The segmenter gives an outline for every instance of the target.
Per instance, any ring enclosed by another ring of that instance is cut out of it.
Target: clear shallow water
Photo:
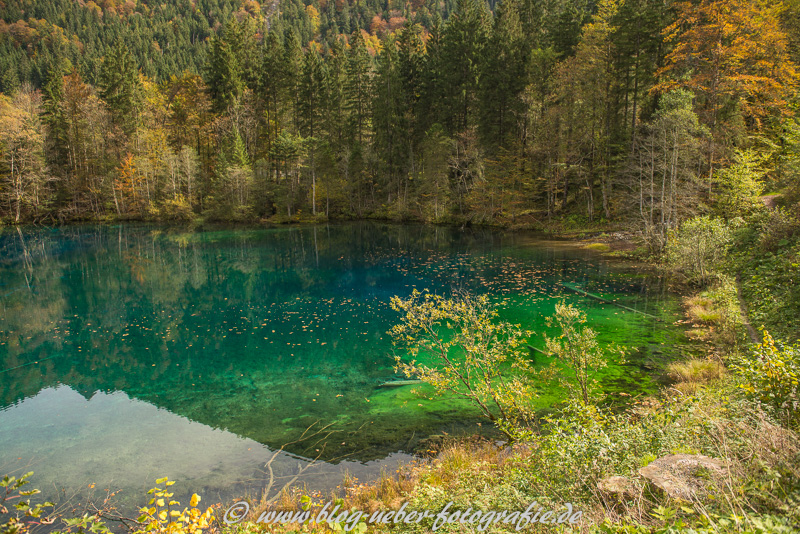
[[[399,318],[388,306],[391,295],[407,296],[415,287],[447,294],[457,288],[493,295],[503,317],[540,333],[557,300],[564,299],[584,307],[603,342],[616,341],[634,349],[628,364],[611,366],[601,377],[612,400],[649,391],[659,368],[680,348],[685,336],[671,324],[680,316],[676,299],[665,292],[658,279],[606,261],[594,253],[540,240],[535,236],[484,230],[357,223],[307,228],[186,230],[137,225],[48,229],[3,230],[0,234],[0,473],[34,469],[36,485],[50,498],[65,498],[75,491],[117,490],[135,500],[161,475],[180,481],[179,491],[201,493],[208,502],[230,499],[246,490],[256,494],[265,487],[267,460],[281,481],[297,480],[319,490],[337,486],[345,470],[363,480],[394,467],[428,435],[478,430],[476,413],[456,399],[422,397],[410,387],[379,388],[394,375],[388,330]],[[561,284],[572,285],[659,317],[661,321],[567,291]],[[558,388],[542,388],[538,402],[542,409],[562,397]],[[537,335],[529,343],[542,346]]]

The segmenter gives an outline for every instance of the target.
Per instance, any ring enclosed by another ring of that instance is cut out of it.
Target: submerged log
[[[543,350],[537,348],[533,346],[528,344],[527,346],[530,351],[539,353],[543,355],[548,356],[548,353]]]
[[[529,344],[525,344],[530,352],[530,360],[532,364],[537,365],[537,353],[542,355],[546,357],[550,355],[548,353]]]
[[[613,305],[629,311],[649,317],[658,321],[662,321],[664,320],[653,315],[624,305],[619,303],[585,291],[567,284],[561,283],[560,285],[565,288],[579,294],[599,301],[604,303]]]
[[[379,388],[380,387],[399,387],[409,385],[413,385],[422,383],[424,381],[417,379],[409,379],[407,380],[400,380],[390,381],[380,384]]]

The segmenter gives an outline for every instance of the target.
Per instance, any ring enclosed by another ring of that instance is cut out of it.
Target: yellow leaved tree
[[[525,338],[533,334],[519,326],[497,320],[498,313],[486,297],[461,294],[449,298],[415,290],[407,300],[394,296],[390,302],[393,309],[403,314],[400,322],[390,330],[394,345],[405,350],[405,355],[396,355],[396,370],[410,377],[415,377],[433,386],[439,394],[447,392],[467,400],[475,406],[485,418],[496,423],[509,439],[513,439],[516,431],[533,419],[533,411],[529,402],[534,396],[531,370]]]

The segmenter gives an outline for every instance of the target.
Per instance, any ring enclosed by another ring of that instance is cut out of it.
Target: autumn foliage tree
[[[16,93],[13,99],[0,94],[0,156],[2,163],[0,170],[0,180],[7,183],[5,198],[14,217],[15,222],[19,222],[23,214],[27,211],[35,212],[40,208],[42,201],[41,194],[45,177],[44,142],[40,126],[41,100],[40,95],[27,88]]]
[[[716,139],[733,136],[733,119],[740,114],[749,133],[759,133],[769,126],[771,117],[788,114],[789,110],[788,102],[797,80],[797,71],[790,58],[787,37],[780,24],[779,15],[782,6],[773,0],[702,0],[698,2],[681,2],[676,4],[677,20],[665,30],[665,39],[675,47],[666,57],[665,66],[657,73],[663,78],[654,90],[664,92],[676,87],[688,89],[698,97],[697,111]],[[715,156],[713,146],[709,143],[708,164],[709,177],[713,175]]]
[[[146,198],[142,193],[143,178],[137,169],[133,154],[128,153],[122,161],[118,170],[118,176],[114,183],[114,196],[118,213],[123,214],[130,214],[143,213],[146,208]]]

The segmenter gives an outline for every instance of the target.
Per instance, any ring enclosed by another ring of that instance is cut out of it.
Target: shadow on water
[[[319,461],[297,479],[323,489],[339,484],[344,469],[371,477],[405,457],[429,434],[476,431],[479,416],[460,400],[433,396],[423,387],[379,388],[394,377],[392,347],[386,332],[399,319],[389,306],[389,298],[420,288],[447,294],[458,288],[492,295],[504,318],[540,333],[547,331],[544,321],[559,299],[584,307],[602,342],[615,341],[635,348],[629,364],[610,366],[601,377],[610,394],[634,395],[652,390],[659,368],[684,346],[683,334],[672,326],[680,307],[657,277],[611,263],[591,252],[534,240],[531,236],[481,229],[357,223],[314,227],[267,229],[208,228],[197,231],[141,225],[88,226],[0,231],[0,467],[7,470],[31,463],[54,489],[96,484],[138,492],[160,475],[186,479],[222,498],[247,488],[263,488],[263,465],[278,450],[288,477],[312,459]],[[625,309],[564,290],[565,282],[623,305]],[[557,388],[543,387],[538,402],[544,408],[563,396]],[[326,435],[302,436],[304,431],[326,427]],[[529,343],[541,347],[538,334]]]

